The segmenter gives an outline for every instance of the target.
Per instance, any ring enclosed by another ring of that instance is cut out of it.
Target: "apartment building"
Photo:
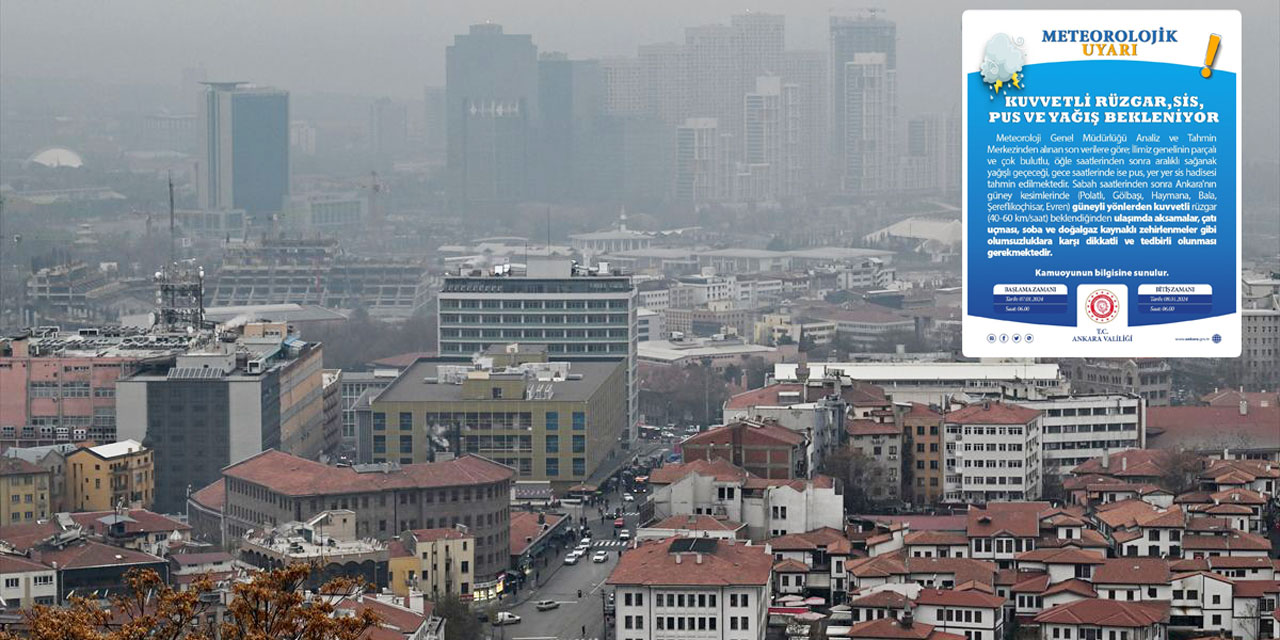
[[[909,450],[911,463],[906,471],[906,497],[914,504],[936,504],[943,498],[944,461],[943,415],[928,405],[913,402],[902,418],[903,425],[902,430],[903,446]]]
[[[136,440],[125,440],[117,443],[80,448],[66,455],[66,498],[70,509],[80,511],[108,511],[121,507],[150,509],[155,499],[155,477],[153,453]]]
[[[944,502],[987,503],[998,501],[1038,500],[1041,492],[1041,414],[1037,410],[1001,402],[982,402],[964,407],[945,415],[945,455]]]
[[[1143,448],[1146,442],[1146,402],[1142,397],[1130,394],[1079,395],[1057,396],[1036,400],[1014,400],[1018,405],[1040,411],[1041,417],[1044,474],[1049,475],[1065,476],[1075,467],[1101,455],[1108,450]]]
[[[39,466],[18,458],[0,458],[0,523],[7,525],[23,523],[29,523],[48,518],[50,514],[51,486],[50,472]]]
[[[408,596],[411,589],[429,595],[433,600],[448,594],[470,597],[474,580],[475,556],[475,538],[463,527],[413,530],[402,532],[398,540],[391,543],[390,576],[390,587],[393,593],[400,596]]]

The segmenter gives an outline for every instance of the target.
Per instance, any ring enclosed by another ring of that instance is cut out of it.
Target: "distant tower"
[[[189,260],[168,263],[163,270],[155,274],[157,308],[156,313],[156,326],[166,331],[197,331],[204,327],[203,268]]]
[[[289,121],[289,92],[273,88],[253,86],[242,82],[205,82],[205,94],[201,97],[197,132],[200,138],[200,165],[196,174],[200,208],[207,210],[242,209],[260,224],[283,209],[290,192]]]

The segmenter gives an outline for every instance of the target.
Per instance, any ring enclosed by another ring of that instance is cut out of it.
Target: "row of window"
[[[424,414],[424,424],[431,428],[450,426],[456,426],[463,430],[531,430],[533,423],[533,414],[529,412],[429,412]],[[385,431],[388,427],[388,415],[384,412],[374,412],[372,416],[372,427],[374,431]],[[413,416],[411,412],[398,412],[397,419],[398,428],[403,431],[411,431],[413,427]],[[576,431],[586,431],[586,413],[574,411],[571,415],[571,428]],[[549,411],[544,413],[545,419],[545,429],[549,431],[558,430],[560,425],[559,412]]]
[[[54,575],[35,575],[32,581],[35,586],[48,586],[54,583]],[[14,577],[6,577],[4,583],[5,589],[15,589],[20,587],[20,578]]]
[[[595,343],[591,344],[566,344],[552,343],[545,345],[548,352],[552,354],[573,353],[609,353],[622,354],[628,352],[629,343],[616,343],[604,344]],[[459,353],[474,353],[481,350],[484,344],[471,342],[464,343],[442,340],[440,346],[440,352]]]
[[[628,300],[493,300],[449,299],[445,298],[440,300],[440,309],[585,309],[627,309]]]
[[[630,317],[626,314],[562,314],[507,315],[451,314],[441,314],[440,319],[441,326],[457,324],[484,324],[488,325],[505,324],[523,325],[536,324],[566,324],[570,325],[599,324],[628,325]]]
[[[623,328],[609,329],[514,329],[442,328],[440,332],[442,338],[481,338],[504,339],[550,338],[563,339],[604,339],[608,338],[625,339],[629,337],[629,331]]]
[[[1137,430],[1138,426],[1137,423],[1106,423],[1102,424],[1082,425],[1045,425],[1045,433],[1049,434],[1068,433],[1089,433],[1116,432],[1133,430]]]
[[[1081,449],[1119,449],[1137,447],[1137,439],[1118,439],[1120,440],[1065,442],[1047,442],[1043,444],[1044,451],[1072,450]]]

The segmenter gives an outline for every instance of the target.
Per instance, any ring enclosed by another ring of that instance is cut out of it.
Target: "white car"
[[[607,561],[608,557],[608,553],[604,551],[597,551],[592,558],[593,563],[603,563]]]
[[[510,612],[502,611],[504,612],[499,612],[493,617],[492,624],[495,626],[499,626],[515,624],[519,623],[522,619],[517,615]]]
[[[580,555],[576,552],[570,552],[564,559],[563,563],[566,565],[575,565],[579,561]]]
[[[634,496],[630,493],[626,493],[622,495],[622,500],[625,502],[634,502],[635,500]]]
[[[624,530],[619,533],[618,540],[625,542],[630,540],[631,536],[630,531]]]

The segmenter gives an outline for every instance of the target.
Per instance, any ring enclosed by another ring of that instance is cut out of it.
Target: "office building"
[[[1146,404],[1142,398],[1127,394],[1104,394],[1092,395],[1078,394],[1069,396],[1056,396],[1039,400],[1014,400],[1018,405],[1040,411],[1042,424],[1043,474],[1065,477],[1077,466],[1104,455],[1107,451],[1146,448]]]
[[[1161,358],[1106,359],[1099,358],[1084,358],[1080,359],[1060,359],[1059,364],[1065,378],[1069,381],[1071,392],[1075,394],[1127,394],[1136,395],[1145,400],[1148,407],[1169,406],[1171,397],[1173,372],[1169,363]]]
[[[610,116],[637,117],[645,114],[645,102],[642,90],[642,66],[639,58],[618,56],[601,58],[598,62],[603,78],[604,87],[603,114]]]
[[[4,525],[30,523],[49,518],[51,499],[50,493],[51,487],[50,471],[20,458],[0,457],[0,522]]]
[[[120,442],[76,449],[65,456],[67,503],[71,511],[110,511],[121,507],[150,509],[154,501],[155,476],[152,452],[136,440],[125,440]]]
[[[200,163],[196,171],[199,208],[204,210],[243,209],[251,218],[251,225],[268,224],[270,216],[282,210],[290,192],[290,140],[289,95],[287,91],[239,82],[208,82],[199,104],[197,132],[200,140]]]
[[[741,94],[735,92],[743,86],[738,76],[740,66],[735,58],[737,51],[737,33],[733,27],[721,24],[709,24],[686,28],[684,45],[686,69],[689,117],[704,118],[716,118],[720,120],[721,133],[731,135],[738,131],[741,120]]]
[[[885,53],[857,53],[839,71],[843,77],[844,102],[842,111],[836,115],[843,123],[843,192],[851,194],[874,197],[894,188],[896,153],[895,125],[896,121],[896,71],[888,65],[889,55]]]
[[[811,193],[823,189],[827,183],[826,177],[830,152],[829,126],[828,111],[830,107],[829,86],[828,53],[818,50],[794,50],[783,52],[781,73],[784,84],[797,86],[798,95],[796,101],[798,105],[797,113],[793,114],[798,129],[800,156],[797,161],[802,182],[798,187],[797,193]]]
[[[537,50],[530,35],[505,34],[501,25],[486,23],[471,26],[468,35],[457,35],[446,51],[447,162],[447,189],[451,206],[456,210],[518,201],[530,196],[533,129],[539,121]]]
[[[904,138],[898,174],[896,178],[898,187],[902,190],[920,192],[937,192],[951,188],[950,170],[954,162],[948,154],[955,151],[949,147],[948,141],[951,128],[949,119],[940,114],[924,114],[908,119],[905,124]]]
[[[885,55],[878,68],[855,67],[855,72],[880,73],[882,81],[890,73],[896,74],[896,23],[879,17],[877,10],[867,10],[855,16],[831,16],[829,26],[830,30],[831,112],[831,155],[835,184],[848,191],[847,177],[849,155],[858,156],[858,150],[849,147],[850,136],[857,140],[861,134],[847,130],[849,121],[847,106],[851,93],[847,86],[850,72],[848,66],[858,54],[875,53]],[[858,100],[863,100],[857,90],[851,94]],[[887,164],[888,157],[880,160]],[[863,79],[855,73],[855,79]]]
[[[797,151],[798,132],[789,118],[798,107],[794,102],[797,91],[794,85],[784,86],[780,76],[762,76],[757,78],[754,88],[744,96],[743,163],[758,168],[764,179],[762,199],[773,200],[783,195],[788,195],[783,188],[784,182],[793,188],[799,176],[790,175]]]
[[[189,493],[216,481],[221,469],[268,449],[279,449],[314,459],[324,453],[325,442],[338,440],[324,433],[322,363],[322,344],[302,342],[281,323],[248,323],[234,342],[216,342],[146,367],[117,383],[117,405],[122,437],[139,441],[154,452],[156,509],[165,512],[182,511]]]
[[[592,360],[622,360],[627,362],[628,408],[628,430],[637,422],[635,368],[637,350],[635,289],[629,277],[613,274],[605,263],[590,269],[574,266],[570,260],[532,256],[524,273],[500,269],[493,275],[445,276],[439,295],[438,343],[440,356],[447,358],[466,358],[495,344],[545,345],[549,360],[587,361]]]
[[[722,195],[723,164],[719,124],[716,118],[700,117],[687,119],[676,131],[676,157],[674,197],[680,201],[698,204],[717,201]]]
[[[553,202],[613,196],[599,191],[598,160],[602,159],[597,133],[597,126],[604,110],[605,88],[603,71],[595,60],[570,60],[562,53],[543,53],[538,60],[538,92],[539,118],[537,125],[537,160],[532,165],[537,194],[542,199]]]
[[[561,490],[586,482],[608,461],[627,432],[627,385],[625,361],[548,362],[545,345],[494,345],[468,365],[419,360],[371,401],[372,421],[369,435],[360,432],[359,459],[406,464],[430,461],[445,453],[481,455],[514,468],[520,480],[545,480]]]
[[[945,414],[945,450],[944,502],[957,503],[985,504],[993,502],[1037,500],[1041,495],[1042,463],[1042,442],[1041,413],[1037,410],[1003,402],[981,402]]]
[[[1056,364],[927,362],[861,362],[839,363],[810,363],[803,368],[812,379],[839,376],[882,387],[897,402],[943,403],[947,397],[959,390],[972,396],[1009,394],[1026,399],[1035,399],[1055,395],[1066,395],[1067,387]],[[782,382],[798,381],[803,367],[794,363],[779,363],[774,366],[773,379]]]
[[[227,537],[242,538],[248,530],[261,530],[289,522],[306,522],[325,511],[348,510],[354,513],[354,538],[387,541],[408,530],[465,527],[476,542],[473,593],[496,588],[509,560],[509,500],[512,469],[484,458],[468,455],[443,462],[403,465],[393,463],[334,467],[271,450],[242,461],[223,470],[224,498],[222,516]]]
[[[380,161],[392,159],[406,150],[409,132],[407,107],[385,96],[374,101],[370,107],[368,134],[370,149]]]
[[[644,112],[669,126],[680,125],[690,114],[690,101],[687,89],[689,85],[688,52],[684,45],[676,43],[653,43],[639,46],[637,56],[640,65],[642,101]]]
[[[380,391],[397,378],[399,371],[392,369],[376,369],[372,371],[359,372],[353,371],[343,371],[340,378],[342,411],[341,424],[342,447],[345,451],[354,452],[356,448],[356,402],[368,390]]]

